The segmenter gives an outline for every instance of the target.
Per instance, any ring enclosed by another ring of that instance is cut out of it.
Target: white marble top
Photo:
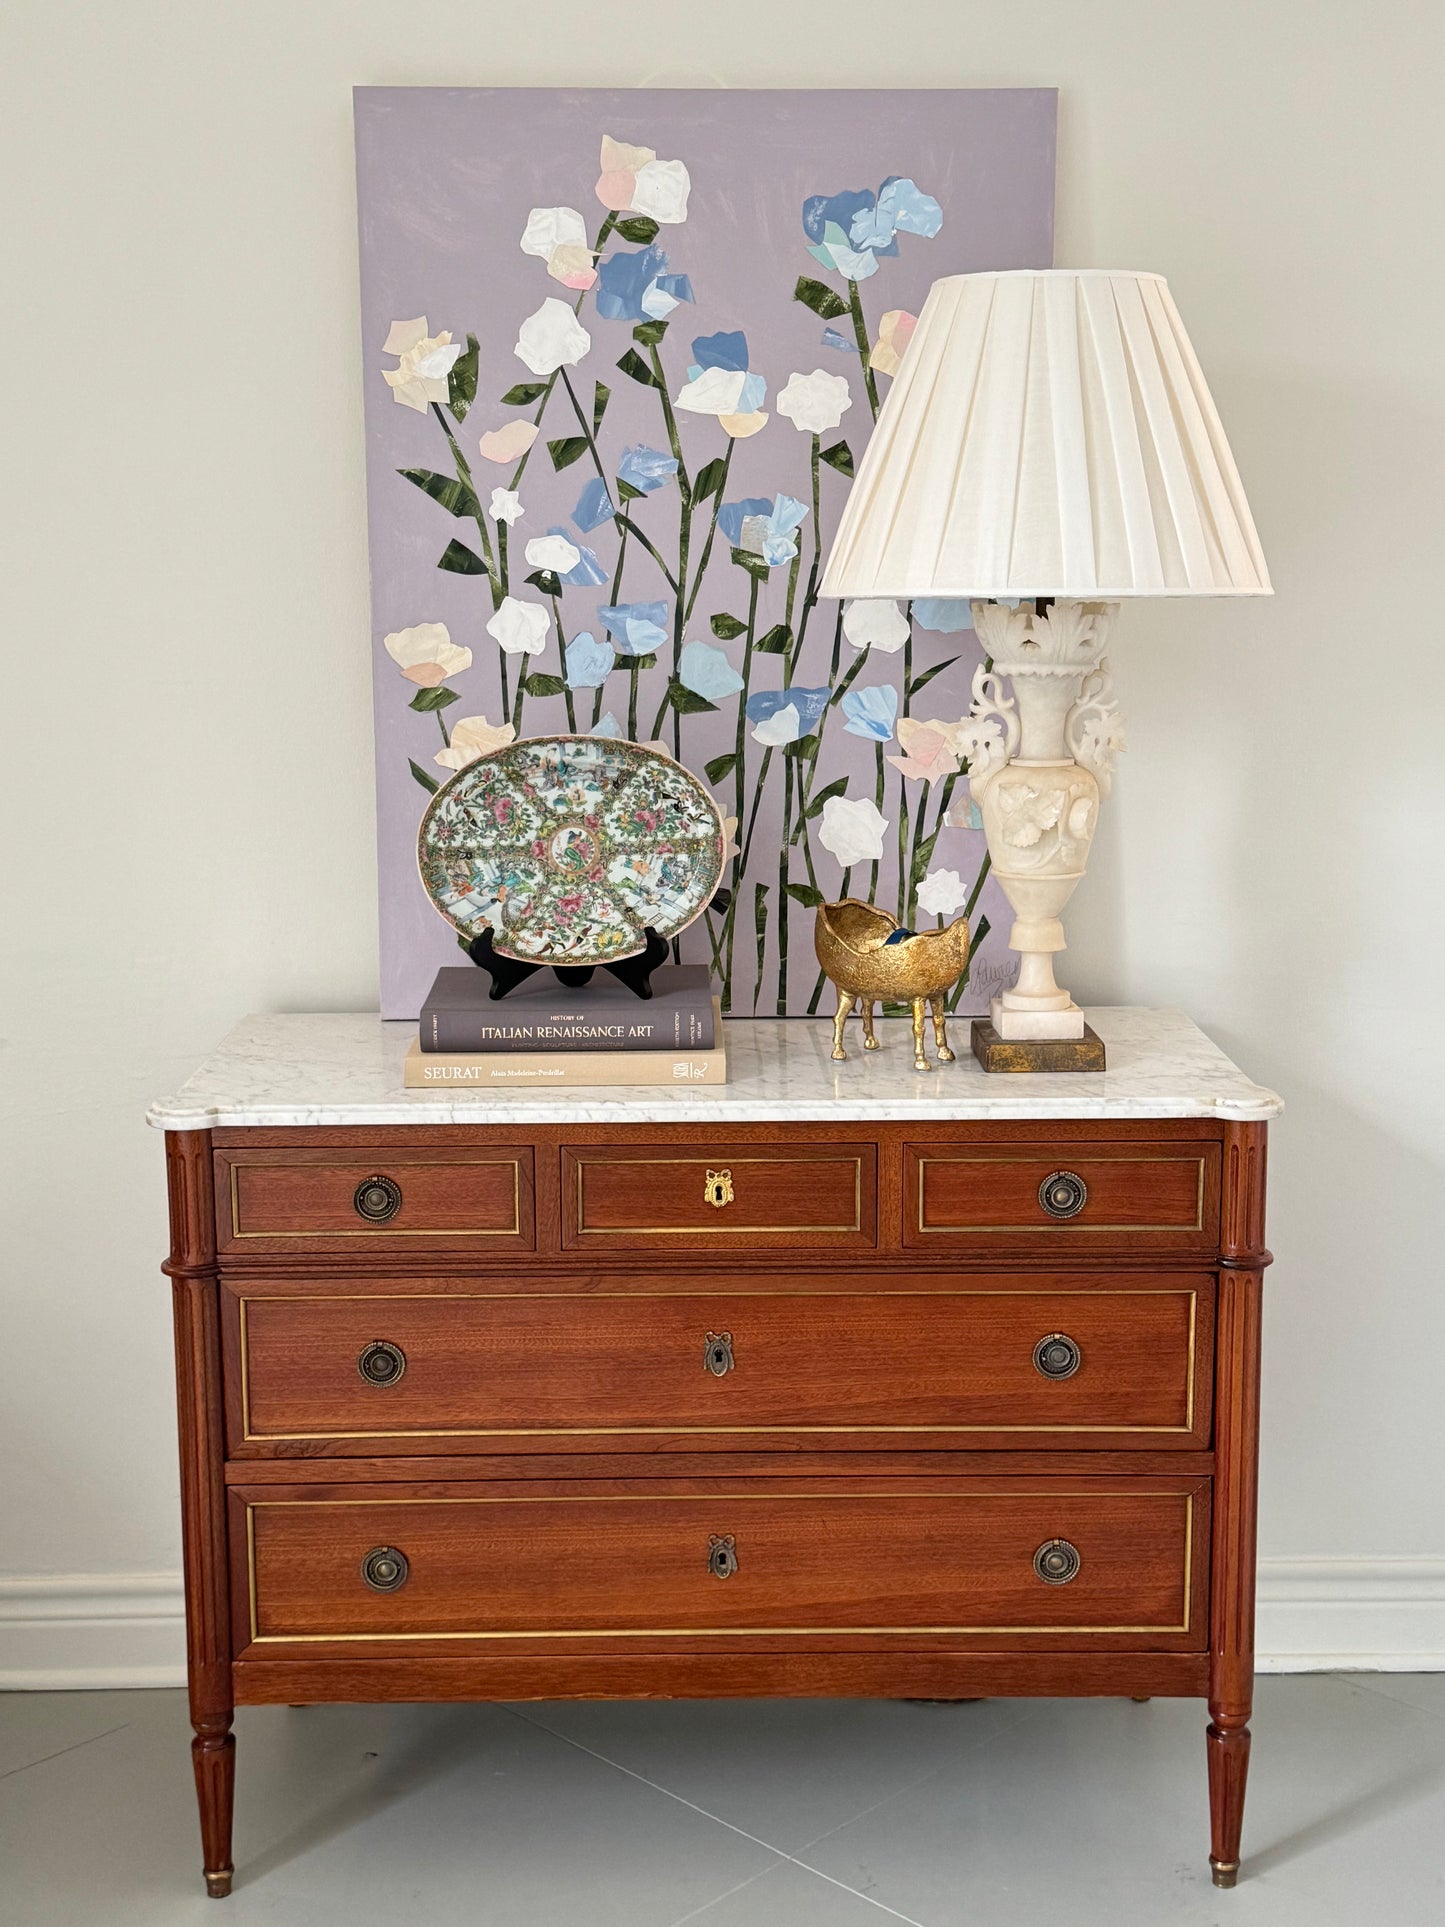
[[[243,1020],[178,1092],[150,1107],[148,1122],[168,1131],[229,1126],[575,1123],[1080,1118],[1271,1118],[1284,1108],[1278,1095],[1252,1082],[1180,1011],[1106,1006],[1085,1013],[1105,1045],[1110,1068],[1103,1074],[986,1074],[968,1052],[967,1020],[956,1024],[957,1061],[916,1073],[907,1023],[879,1023],[882,1050],[864,1056],[850,1032],[848,1061],[830,1060],[831,1020],[728,1020],[729,1083],[721,1088],[621,1087],[464,1091],[403,1089],[402,1060],[417,1027],[364,1014],[254,1015]]]

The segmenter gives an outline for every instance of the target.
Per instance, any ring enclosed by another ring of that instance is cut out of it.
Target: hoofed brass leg
[[[946,999],[943,993],[929,999],[937,1055],[940,1061],[953,1062],[956,1055],[948,1045],[946,1027]]]
[[[913,999],[912,1010],[912,1025],[915,1055],[915,1070],[929,1073],[932,1068],[927,1059],[924,1049],[924,999]]]
[[[868,999],[860,999],[865,1050],[878,1050],[880,1046],[874,1030],[874,1003]]]
[[[835,1015],[833,1045],[831,1056],[834,1061],[846,1061],[847,1054],[843,1046],[843,1035],[846,1022],[856,1000],[840,990]]]

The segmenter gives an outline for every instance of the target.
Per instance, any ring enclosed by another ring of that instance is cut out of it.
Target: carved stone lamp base
[[[1043,1072],[1047,1073],[1102,1072],[1106,1067],[1104,1046],[1098,1035],[1086,1023],[1082,1038],[1014,1040],[1001,1037],[990,1020],[974,1019],[971,1028],[972,1052],[986,1072],[997,1073]]]

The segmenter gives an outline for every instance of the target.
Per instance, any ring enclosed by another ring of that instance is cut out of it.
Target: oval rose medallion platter
[[[648,927],[670,939],[699,916],[718,888],[724,864],[724,826],[714,798],[696,777],[662,752],[606,738],[562,736],[525,739],[491,752],[464,767],[434,794],[422,818],[417,848],[422,881],[435,907],[470,941],[489,927],[495,952],[530,964],[606,965],[644,951]]]

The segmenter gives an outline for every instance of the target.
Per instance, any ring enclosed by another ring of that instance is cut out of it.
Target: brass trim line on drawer
[[[995,1164],[1039,1161],[1036,1154],[993,1157],[918,1157],[917,1228],[921,1235],[967,1236],[979,1233],[1020,1234],[1066,1229],[1070,1232],[1159,1233],[1181,1231],[1202,1231],[1206,1162],[1205,1158],[1102,1157],[1091,1153],[1079,1162],[1133,1164],[1196,1163],[1198,1172],[1195,1221],[1152,1225],[1124,1224],[1084,1224],[1074,1220],[1063,1221],[1051,1220],[1043,1224],[981,1225],[926,1225],[923,1221],[925,1173],[929,1164]]]
[[[973,1297],[1079,1296],[1089,1298],[1132,1296],[1189,1298],[1188,1355],[1185,1423],[1180,1426],[1069,1425],[1034,1424],[912,1425],[722,1425],[612,1426],[505,1428],[499,1427],[263,1433],[251,1430],[247,1309],[252,1302],[292,1304],[320,1302],[403,1303],[414,1301],[518,1301],[520,1294],[488,1293],[413,1293],[262,1296],[254,1293],[238,1297],[243,1443],[282,1443],[329,1439],[408,1439],[649,1436],[846,1435],[1060,1434],[1186,1436],[1194,1430],[1197,1369],[1197,1292],[1193,1290],[1130,1288],[1100,1291],[1051,1291],[1047,1294],[992,1290],[948,1292],[747,1293],[734,1296],[767,1297],[804,1295],[823,1301],[833,1297],[947,1299]],[[607,1295],[622,1300],[633,1298],[716,1297],[716,1292],[628,1292]],[[592,1293],[526,1293],[522,1299],[605,1302]]]
[[[297,1168],[254,1161],[230,1162],[228,1169],[231,1210],[231,1233],[233,1240],[260,1239],[330,1239],[335,1237],[385,1239],[424,1237],[439,1238],[521,1237],[520,1210],[520,1160],[515,1158],[458,1158],[446,1158],[445,1164],[472,1167],[511,1164],[513,1171],[513,1225],[508,1228],[466,1230],[462,1229],[389,1229],[382,1226],[357,1229],[343,1228],[296,1231],[274,1230],[244,1233],[239,1227],[238,1173],[243,1168],[250,1170]],[[412,1166],[426,1168],[425,1161],[412,1160]]]
[[[699,1164],[705,1171],[707,1159],[685,1158],[642,1158],[579,1156],[572,1153],[576,1170],[577,1236],[689,1236],[705,1228],[709,1235],[819,1234],[861,1232],[861,1157],[852,1158],[855,1177],[855,1215],[853,1224],[823,1225],[792,1224],[735,1226],[699,1220],[698,1225],[671,1227],[626,1226],[588,1227],[583,1222],[585,1170],[589,1164],[633,1164],[648,1167],[667,1165]],[[776,1164],[779,1157],[744,1157],[730,1159],[730,1168],[748,1164]],[[826,1156],[799,1162],[846,1164],[846,1158]]]
[[[1128,1486],[1117,1491],[961,1493],[805,1493],[566,1495],[508,1498],[246,1501],[250,1644],[383,1643],[452,1640],[801,1636],[954,1635],[1188,1634],[1192,1619],[1192,1572],[1195,1516],[1193,1493],[1142,1492]],[[1182,1499],[1185,1506],[1182,1617],[1180,1625],[974,1626],[724,1627],[534,1630],[472,1632],[273,1634],[258,1633],[254,1515],[257,1510],[327,1506],[570,1504],[649,1503],[736,1503],[778,1499],[839,1500],[877,1497],[996,1499],[1028,1497],[1071,1498],[1140,1497]]]

